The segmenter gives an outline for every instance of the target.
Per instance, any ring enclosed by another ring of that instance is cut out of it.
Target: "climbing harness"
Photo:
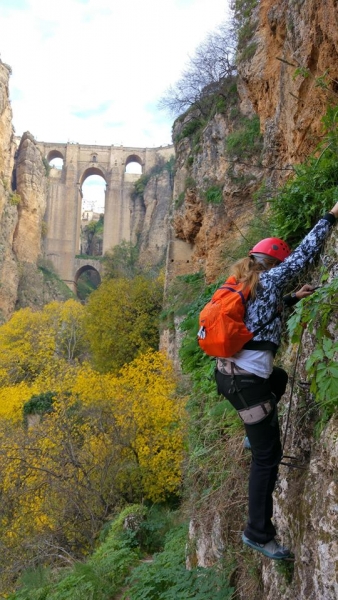
[[[251,425],[256,424],[264,420],[273,410],[273,406],[270,400],[253,405],[249,406],[246,402],[241,392],[241,388],[237,384],[236,377],[234,373],[234,364],[235,363],[231,362],[231,376],[232,374],[231,384],[233,389],[238,395],[241,401],[244,406],[244,408],[237,411],[239,416],[243,422],[247,425]],[[239,376],[242,382],[244,383],[248,382],[252,383],[254,382],[248,378],[250,378],[250,374]]]

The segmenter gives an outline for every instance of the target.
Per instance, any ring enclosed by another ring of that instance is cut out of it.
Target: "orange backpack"
[[[202,310],[199,316],[199,330],[197,335],[199,345],[204,352],[209,355],[215,357],[228,357],[232,356],[241,349],[252,338],[254,334],[247,329],[243,321],[245,312],[246,302],[250,293],[249,287],[243,292],[243,283],[237,283],[235,278],[232,276],[214,293],[211,299]]]

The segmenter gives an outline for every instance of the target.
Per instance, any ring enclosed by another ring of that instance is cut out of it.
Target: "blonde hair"
[[[261,255],[261,257],[249,256],[239,260],[232,266],[231,273],[239,283],[243,283],[246,290],[249,286],[251,298],[256,298],[257,288],[259,284],[260,273],[274,267],[277,261],[272,257]]]

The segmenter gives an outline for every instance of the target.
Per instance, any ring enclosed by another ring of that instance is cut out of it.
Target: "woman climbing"
[[[241,350],[229,358],[217,358],[216,380],[219,393],[224,395],[239,413],[244,423],[252,454],[252,459],[249,480],[249,517],[242,539],[245,544],[272,559],[284,559],[290,556],[290,551],[275,540],[276,530],[271,520],[273,515],[273,502],[272,498],[282,453],[277,411],[277,404],[285,392],[288,376],[284,370],[273,366],[273,360],[281,340],[282,317],[281,306],[284,301],[289,306],[312,293],[314,289],[308,285],[303,286],[299,291],[283,298],[283,292],[290,282],[317,254],[331,227],[338,217],[338,202],[330,212],[324,215],[291,254],[285,241],[275,238],[266,238],[253,247],[248,256],[235,264],[232,273],[237,280],[250,288],[250,296],[247,303],[244,321],[248,330],[252,332],[259,331]]]

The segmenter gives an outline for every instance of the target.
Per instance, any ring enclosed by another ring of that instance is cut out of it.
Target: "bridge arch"
[[[59,150],[55,149],[50,151],[49,151],[46,157],[48,162],[56,158],[59,158],[63,160],[64,162],[64,156]]]
[[[101,276],[99,270],[90,264],[84,264],[76,271],[74,279],[75,287],[75,292],[78,297],[83,301],[88,297],[88,288],[89,292],[94,290],[98,288],[101,283]],[[83,281],[83,276],[87,276],[87,281]],[[82,280],[82,286],[80,285]]]
[[[128,165],[132,165],[134,164],[139,165],[140,169],[140,174],[142,174],[144,169],[144,165],[142,159],[136,154],[130,154],[127,158],[125,162],[125,172],[127,172],[127,169]]]
[[[105,181],[107,185],[107,175],[104,169],[103,168],[91,166],[92,167],[88,167],[85,169],[80,177],[79,182],[80,188],[81,188],[84,182],[88,177],[92,175],[96,175],[101,176]]]
[[[104,219],[106,204],[107,182],[105,175],[104,170],[94,166],[86,168],[80,179],[79,188],[81,217],[79,221],[79,239],[78,250],[81,255],[85,254],[96,256],[101,256],[103,251]]]
[[[89,264],[85,264],[79,268],[75,274],[74,280],[76,284],[78,280],[81,275],[87,271],[92,271],[96,273],[101,284],[101,277],[98,269]]]
[[[65,162],[64,155],[58,150],[54,149],[49,152],[46,157],[47,161],[52,168],[55,168],[59,170],[62,170]]]

